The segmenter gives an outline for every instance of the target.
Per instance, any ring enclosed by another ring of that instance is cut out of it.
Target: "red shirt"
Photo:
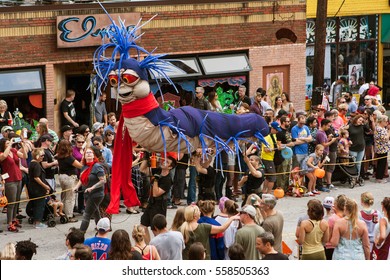
[[[22,179],[22,173],[20,169],[19,164],[20,160],[17,154],[17,150],[15,148],[11,148],[10,152],[14,155],[12,159],[10,155],[0,162],[0,165],[2,170],[2,174],[8,173],[9,177],[9,178],[5,180],[6,183],[13,182],[21,181]]]

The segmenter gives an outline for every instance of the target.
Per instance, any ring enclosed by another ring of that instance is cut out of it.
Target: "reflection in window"
[[[27,70],[5,71],[0,73],[0,93],[6,94],[22,92],[36,92],[44,90],[43,78],[41,69],[25,69]]]
[[[195,58],[182,58],[180,59],[168,59],[168,60],[172,65],[173,63],[173,67],[168,67],[167,69],[166,65],[162,65],[166,74],[171,78],[183,77],[192,76],[197,76],[202,74],[199,67],[198,63]],[[152,70],[150,70],[152,77],[161,78],[162,78],[158,73]]]
[[[233,55],[227,55],[215,56],[201,57],[199,58],[206,74],[232,73],[235,72],[246,72],[251,70],[247,56],[244,54],[237,54]]]

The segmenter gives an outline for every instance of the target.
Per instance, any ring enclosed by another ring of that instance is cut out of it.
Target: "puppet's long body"
[[[157,152],[172,151],[180,151],[184,153],[188,153],[188,147],[186,141],[181,141],[179,149],[179,138],[178,134],[172,127],[180,129],[191,145],[191,150],[202,147],[200,138],[203,133],[206,146],[214,146],[214,139],[220,139],[226,141],[239,134],[241,138],[248,138],[253,140],[256,132],[260,132],[264,136],[268,134],[268,126],[264,119],[256,114],[230,115],[196,109],[192,107],[187,106],[176,109],[173,109],[167,112],[158,107],[141,116],[130,118],[124,118],[125,125],[132,139],[143,147],[148,150]],[[168,123],[172,126],[165,126],[161,123]],[[161,136],[163,131],[164,137]]]

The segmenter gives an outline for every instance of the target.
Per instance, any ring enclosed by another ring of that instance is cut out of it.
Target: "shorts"
[[[337,152],[329,152],[328,156],[330,160],[327,164],[331,164],[329,165],[325,165],[325,168],[324,168],[326,172],[333,173],[335,169],[335,165],[337,156]]]
[[[263,164],[265,168],[264,167],[265,174],[265,178],[270,182],[276,182],[276,174],[275,165],[273,161],[263,160],[262,159]],[[272,175],[267,175],[267,174],[271,174]]]

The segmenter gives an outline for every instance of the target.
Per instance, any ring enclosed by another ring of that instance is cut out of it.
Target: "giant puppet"
[[[188,106],[166,111],[161,108],[150,89],[148,73],[154,79],[159,87],[159,82],[162,77],[173,85],[171,80],[166,73],[167,68],[174,67],[168,60],[161,59],[164,55],[157,55],[144,49],[135,43],[142,35],[139,31],[143,25],[139,23],[130,31],[120,19],[118,26],[106,11],[112,23],[107,29],[108,43],[103,44],[95,51],[93,61],[96,74],[95,81],[99,94],[100,89],[109,83],[117,98],[122,105],[122,113],[120,117],[114,148],[114,156],[112,168],[111,201],[107,209],[107,213],[119,213],[120,190],[122,190],[125,205],[129,207],[140,205],[136,193],[131,181],[132,147],[133,141],[150,151],[166,153],[170,151],[185,153],[190,153],[200,147],[205,154],[208,147],[215,147],[218,155],[222,151],[238,153],[240,149],[239,143],[243,141],[251,142],[257,139],[262,141],[269,132],[268,126],[264,119],[257,114],[231,115],[201,110]],[[130,50],[136,54],[134,58],[130,56]],[[110,53],[109,57],[104,55]]]

